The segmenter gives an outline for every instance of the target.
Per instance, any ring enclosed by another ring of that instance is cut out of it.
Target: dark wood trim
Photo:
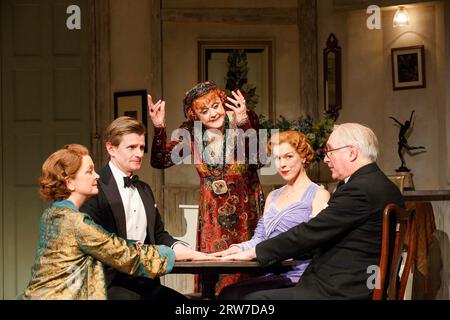
[[[215,23],[251,24],[269,24],[292,25],[297,23],[297,8],[214,8],[179,8],[175,9],[161,9],[161,20],[165,22],[192,22]]]
[[[152,48],[150,58],[151,77],[150,82],[150,94],[155,98],[163,96],[163,84],[162,71],[163,62],[162,43],[162,31],[161,8],[161,0],[151,0],[151,10],[150,37],[150,41]]]
[[[202,299],[215,299],[215,287],[220,275],[221,274],[250,273],[256,275],[260,275],[268,273],[273,273],[278,274],[289,271],[295,265],[295,261],[286,261],[264,268],[259,265],[257,261],[177,261],[171,273],[171,274],[175,274],[179,273],[184,274],[202,274]]]
[[[298,0],[298,19],[299,41],[299,59],[300,103],[301,112],[311,115],[314,119],[319,119],[319,108],[318,69],[318,53],[317,30],[317,0]]]
[[[342,50],[336,37],[332,32],[327,39],[326,48],[323,49],[323,84],[324,106],[324,110],[334,115],[334,121],[339,117],[339,112],[342,108]],[[335,70],[335,104],[331,105],[328,103],[327,96],[328,95],[326,83],[328,80],[328,54],[335,54],[335,65],[333,69]]]
[[[345,11],[348,10],[354,10],[365,9],[371,5],[376,5],[380,7],[384,7],[402,5],[408,5],[417,3],[428,2],[432,2],[436,0],[407,0],[409,1],[401,0],[362,0],[358,1],[352,0],[333,0],[333,8],[336,10],[341,10]]]
[[[156,101],[160,98],[164,97],[162,67],[163,69],[163,48],[162,27],[161,14],[162,0],[151,0],[150,7],[150,42],[152,49],[150,52],[150,83],[149,92]],[[150,173],[149,182],[152,187],[156,203],[160,206],[160,212],[163,217],[163,220],[168,221],[170,213],[174,214],[166,209],[164,203],[164,192],[163,188],[165,175],[164,170],[150,168]],[[151,119],[148,119],[147,133],[149,149],[151,148],[150,144],[152,143],[154,135],[153,126]]]
[[[101,168],[108,158],[103,143],[103,131],[112,119],[111,88],[111,76],[110,67],[111,63],[110,44],[110,0],[93,0],[89,2],[91,47],[90,80],[91,127],[91,150],[94,161],[97,168]]]
[[[442,139],[444,136],[447,149],[446,156],[446,162],[440,161],[441,165],[442,165],[441,170],[446,171],[446,176],[444,181],[446,185],[450,186],[450,125],[450,111],[447,106],[449,105],[450,101],[450,2],[445,0],[443,4],[444,10],[444,21],[445,27],[444,31],[445,55],[444,62],[445,60],[446,69],[444,72],[445,76],[444,81],[445,93],[444,108],[441,110],[447,110],[446,112],[447,116],[445,122],[446,131],[441,135]]]
[[[413,191],[405,191],[403,192],[403,196],[405,201],[449,201],[450,199],[450,190],[417,190]]]
[[[295,261],[284,261],[279,264],[277,264],[264,268],[259,265],[257,261],[177,261],[171,273],[173,274],[180,273],[205,274],[208,273],[218,274],[237,273],[245,273],[264,274],[269,272],[280,273],[288,271],[295,265]]]
[[[4,231],[5,226],[3,216],[4,216],[3,211],[4,211],[3,202],[4,195],[3,190],[3,174],[4,170],[3,163],[3,148],[4,144],[3,137],[3,130],[0,130],[0,142],[2,146],[0,149],[0,209],[0,221],[2,221],[2,224],[0,228],[0,294],[0,300],[3,300],[5,296],[4,275],[4,264],[6,260],[4,254],[4,247],[3,243],[4,235]],[[2,1],[0,4],[0,123],[3,128],[3,87],[3,75],[2,68],[4,56],[3,49],[4,51],[3,38],[3,30],[6,30],[3,25],[3,7],[6,3]]]

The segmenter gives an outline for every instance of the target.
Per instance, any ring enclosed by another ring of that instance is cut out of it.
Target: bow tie
[[[139,180],[139,179],[138,175],[134,175],[130,177],[124,177],[124,187],[126,188],[132,186],[136,187]]]

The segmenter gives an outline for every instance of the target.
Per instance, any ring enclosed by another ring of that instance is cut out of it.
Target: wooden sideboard
[[[404,191],[403,194],[405,201],[450,201],[450,190],[415,190],[411,191],[407,190],[409,191]]]
[[[403,192],[405,202],[429,202],[432,206],[434,221],[436,228],[433,234],[433,241],[427,254],[428,282],[428,294],[424,296],[419,295],[415,298],[426,299],[431,299],[450,300],[450,207],[450,190],[409,190]],[[421,217],[420,222],[425,217]],[[417,291],[413,290],[417,296]]]

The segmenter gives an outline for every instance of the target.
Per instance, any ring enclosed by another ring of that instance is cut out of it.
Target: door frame
[[[0,220],[1,224],[0,233],[0,257],[1,255],[0,264],[0,299],[3,300],[4,298],[4,249],[3,243],[4,241],[4,234],[3,230],[4,226],[3,213],[3,196],[4,198],[3,189],[3,150],[4,149],[0,148]],[[2,69],[3,59],[3,51],[2,32],[0,32],[0,124],[4,123],[3,122],[3,111],[2,107],[3,87],[2,83],[3,77]],[[0,5],[0,30],[3,30],[2,25],[3,21],[2,16],[2,5]],[[1,125],[0,136],[0,141],[1,145],[4,145],[3,136],[3,125]]]

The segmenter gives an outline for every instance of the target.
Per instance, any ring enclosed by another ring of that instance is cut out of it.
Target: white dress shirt
[[[147,235],[147,219],[144,205],[137,189],[133,186],[125,188],[124,185],[124,177],[128,177],[110,161],[109,164],[114,178],[117,184],[124,208],[126,219],[126,225],[127,239],[137,241],[144,242]]]

